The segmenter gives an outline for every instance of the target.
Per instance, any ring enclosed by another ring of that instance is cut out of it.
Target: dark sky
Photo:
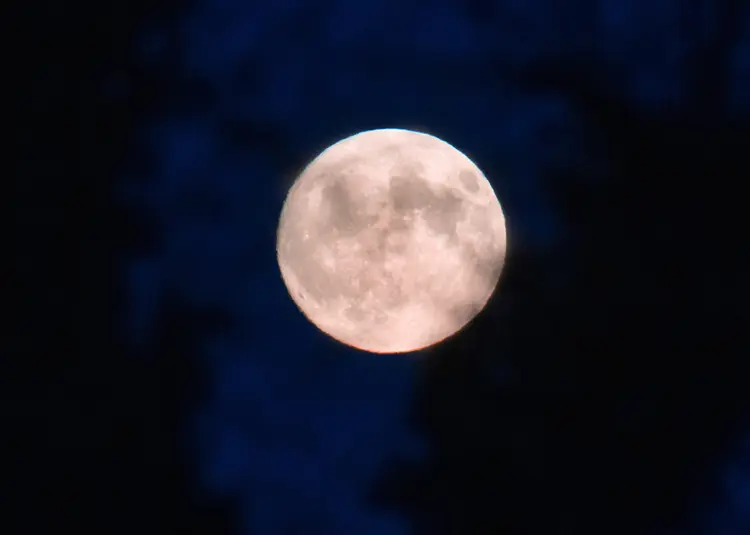
[[[14,534],[91,533],[303,535],[480,534],[737,535],[750,532],[750,421],[746,193],[750,162],[750,9],[740,0],[399,1],[365,2],[300,0],[88,3],[20,2],[11,15],[18,55],[8,84],[14,93],[13,287],[21,292],[10,335],[10,422],[22,432],[8,434],[21,453],[12,460]],[[360,131],[386,126],[433,133],[466,153],[485,172],[505,209],[510,253],[499,287],[484,313],[456,338],[414,357],[369,355],[345,348],[317,331],[294,306],[281,281],[275,257],[275,228],[287,188],[303,166],[333,142]]]

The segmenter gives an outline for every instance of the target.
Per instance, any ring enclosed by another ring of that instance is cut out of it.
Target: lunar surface
[[[289,191],[282,210],[277,235],[277,255],[282,277],[295,304],[315,326],[341,343],[374,353],[406,353],[433,345],[457,333],[482,310],[493,293],[503,267],[506,249],[505,217],[493,189],[479,168],[466,156],[451,145],[431,135],[401,129],[384,129],[363,132],[345,139],[325,150],[304,169]]]

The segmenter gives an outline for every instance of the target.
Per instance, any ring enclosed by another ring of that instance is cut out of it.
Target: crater
[[[475,193],[479,191],[479,183],[476,175],[474,172],[467,170],[462,170],[458,176],[459,180],[466,190],[472,193]]]
[[[389,193],[392,203],[394,209],[397,213],[402,214],[426,207],[430,202],[434,195],[425,179],[420,176],[417,169],[402,169],[391,175]]]
[[[356,234],[371,224],[377,219],[377,215],[369,215],[358,206],[347,185],[343,178],[337,178],[323,188],[321,195],[325,209],[328,215],[328,223],[333,230],[341,234],[349,236]]]
[[[345,308],[344,312],[344,316],[348,319],[356,323],[359,323],[363,321],[367,318],[367,314],[365,312],[359,304],[351,304]]]
[[[391,215],[388,220],[388,229],[390,233],[395,234],[403,234],[407,232],[412,228],[413,224],[413,216],[405,214],[406,215]]]
[[[448,234],[452,240],[457,239],[456,232],[457,223],[464,218],[465,214],[464,202],[460,196],[450,190],[445,190],[442,195],[435,196],[425,212],[425,219],[429,229],[438,234]]]

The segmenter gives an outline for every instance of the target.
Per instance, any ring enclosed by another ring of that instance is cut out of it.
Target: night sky
[[[68,533],[190,535],[740,535],[750,533],[750,339],[747,195],[750,172],[750,6],[739,0],[395,1],[239,0],[64,2],[18,2],[9,15],[15,58],[4,71],[11,91],[12,222],[12,305],[6,363],[6,440],[14,449],[4,478],[13,482],[9,534]],[[306,164],[330,144],[360,131],[388,127],[426,131],[458,147],[484,171],[506,211],[509,255],[497,290],[484,312],[455,338],[413,355],[373,355],[349,349],[321,333],[295,308],[276,264],[276,225],[288,187]]]

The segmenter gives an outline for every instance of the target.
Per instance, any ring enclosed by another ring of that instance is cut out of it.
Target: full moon
[[[496,287],[504,262],[506,250],[505,218],[500,203],[484,174],[468,157],[448,143],[425,133],[399,129],[382,129],[363,132],[337,142],[324,151],[305,168],[290,189],[282,208],[277,235],[277,256],[282,278],[294,302],[308,319],[323,332],[342,343],[372,353],[406,353],[437,344],[461,330],[485,307]]]

